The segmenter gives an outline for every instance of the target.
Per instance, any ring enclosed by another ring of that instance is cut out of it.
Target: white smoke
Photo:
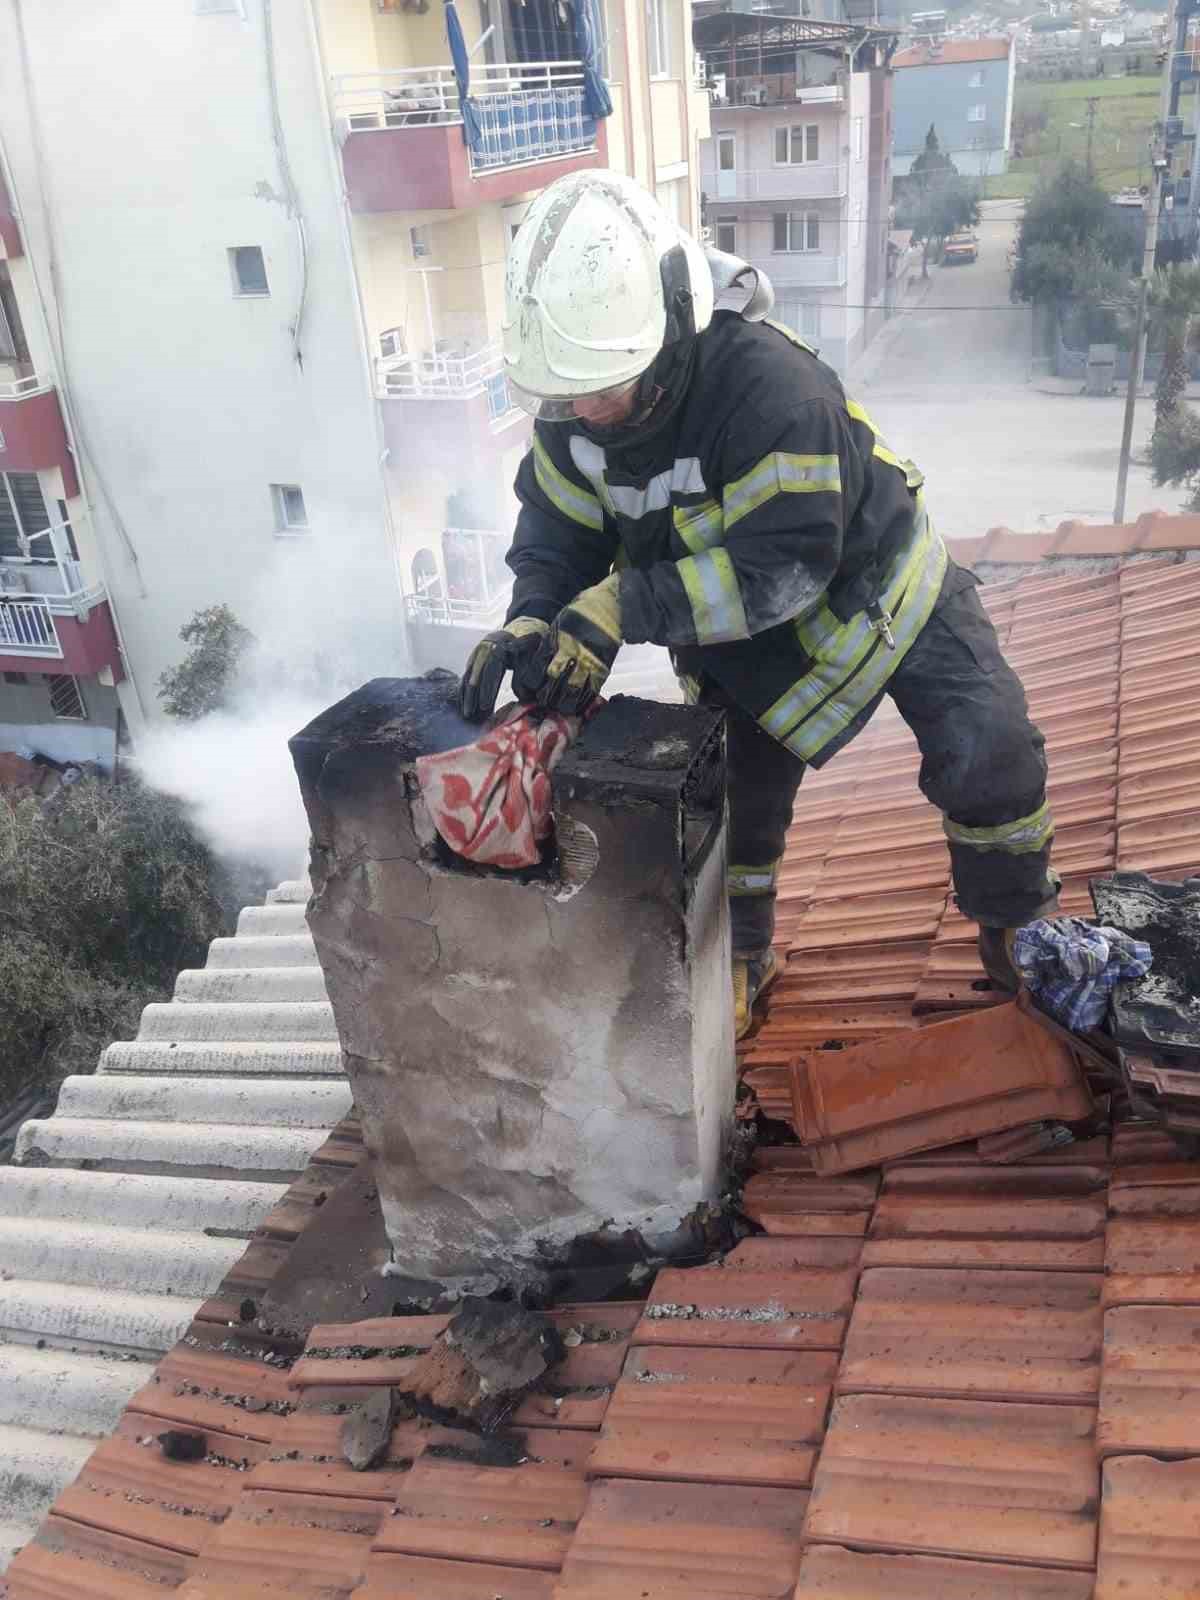
[[[212,714],[195,722],[160,722],[139,740],[134,764],[146,783],[185,802],[197,829],[223,858],[265,867],[279,880],[301,876],[307,869],[308,824],[286,741],[330,703],[282,696],[259,706]]]

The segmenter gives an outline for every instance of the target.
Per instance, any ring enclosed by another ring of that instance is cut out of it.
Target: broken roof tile
[[[813,1174],[776,1172],[752,1177],[745,1186],[742,1199],[742,1211],[770,1234],[792,1233],[791,1218],[799,1213],[802,1218],[813,1212],[852,1213],[869,1212],[877,1194],[879,1183],[879,1173],[868,1173],[845,1179],[821,1178]]]
[[[560,1567],[588,1495],[584,1471],[529,1462],[513,1466],[485,1466],[424,1456],[417,1461],[402,1485],[391,1512],[382,1519],[374,1548],[396,1553],[554,1570]]]
[[[1099,1274],[971,1270],[869,1269],[862,1275],[837,1380],[837,1393],[864,1391],[966,1398],[1086,1403],[1095,1399],[1100,1379],[1101,1318]]]
[[[589,1475],[798,1488],[807,1487],[824,1426],[836,1357],[835,1353],[657,1348],[631,1352],[589,1464]],[[747,1274],[718,1274],[735,1280]]]
[[[1200,1228],[1193,1217],[1120,1216],[1110,1219],[1106,1237],[1104,1302],[1107,1307],[1134,1303],[1200,1305]]]
[[[1123,1456],[1104,1463],[1098,1564],[1094,1600],[1129,1600],[1129,1596],[1153,1596],[1155,1600],[1193,1600],[1200,1563],[1200,1460],[1162,1462],[1143,1456]]]
[[[1025,1017],[1015,1005],[1009,1004],[898,1037],[872,1042],[839,1052],[801,1051],[793,1070],[793,1119],[820,1172],[847,1171],[927,1147],[955,1142],[1048,1116],[1073,1122],[1091,1111],[1091,1097],[1069,1049]]]
[[[594,1482],[586,1511],[571,1546],[555,1600],[713,1600],[786,1600],[796,1579],[807,1496],[806,1491],[699,1484],[664,1484],[611,1479]]]
[[[812,1545],[804,1556],[793,1600],[1091,1600],[1093,1579],[1090,1573],[926,1556],[858,1552],[831,1545]]]
[[[1195,1454],[1200,1433],[1200,1307],[1128,1306],[1111,1309],[1105,1314],[1102,1377],[1097,1435],[1098,1447],[1102,1456],[1140,1451],[1164,1456]]]
[[[1098,1471],[1094,1451],[1094,1411],[1086,1407],[931,1399],[859,1394],[836,1399],[814,1483],[807,1525],[808,1538],[853,1546],[1005,1560],[1036,1565],[1089,1568],[1094,1558]]]
[[[791,1272],[727,1272],[718,1268],[670,1269],[660,1270],[633,1339],[634,1345],[665,1345],[752,1350],[825,1350],[839,1347],[854,1296],[855,1272],[807,1267]]]

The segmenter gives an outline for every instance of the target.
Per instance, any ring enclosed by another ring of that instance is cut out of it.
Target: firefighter
[[[665,645],[690,698],[727,712],[730,900],[736,1032],[748,1031],[753,1003],[779,972],[772,946],[777,878],[796,793],[806,766],[820,767],[861,730],[887,692],[921,745],[920,790],[942,811],[960,909],[981,925],[980,950],[993,981],[1015,989],[1010,936],[1017,926],[1054,911],[1057,882],[1048,865],[1053,824],[1046,804],[1044,742],[976,594],[977,578],[950,560],[925,511],[920,471],[889,449],[863,407],[846,398],[836,374],[790,331],[766,318],[771,290],[747,264],[704,250],[635,182],[606,170],[561,177],[535,200],[509,252],[503,334],[505,369],[513,395],[537,420],[515,487],[521,506],[508,562],[516,577],[507,624],[475,646],[463,677],[462,712],[475,721],[491,712],[506,670],[518,700],[577,712],[601,692],[623,642]]]

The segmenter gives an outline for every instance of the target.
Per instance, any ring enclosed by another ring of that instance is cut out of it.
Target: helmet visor
[[[519,407],[538,420],[549,422],[579,420],[607,422],[609,418],[604,414],[611,411],[614,422],[628,414],[627,401],[631,401],[640,383],[640,376],[609,388],[575,396],[543,396],[521,386],[510,375],[508,382],[512,396]]]

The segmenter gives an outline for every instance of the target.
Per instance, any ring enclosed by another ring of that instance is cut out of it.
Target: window
[[[982,104],[977,104],[968,108],[967,115],[968,122],[977,123],[983,123],[986,119],[986,105]]]
[[[64,720],[87,720],[86,709],[77,679],[70,675],[46,675],[45,680],[48,684],[51,710],[56,718]]]
[[[731,135],[719,135],[717,141],[718,171],[731,172],[735,170],[736,156],[736,144],[735,137]]]
[[[775,164],[782,165],[812,163],[819,160],[820,128],[816,123],[803,126],[783,127],[775,129]]]
[[[506,376],[503,372],[483,379],[490,419],[494,421],[502,419],[513,409]]]
[[[27,537],[52,525],[36,473],[0,473],[0,558],[22,558],[21,535]],[[47,540],[39,540],[30,552],[34,559],[51,560],[53,555]]]
[[[24,686],[28,684],[29,679],[26,673],[18,671],[5,671],[3,674],[3,680],[6,685],[13,686]]]
[[[820,216],[816,213],[777,213],[773,215],[773,248],[776,253],[812,252],[820,250]]]
[[[0,261],[0,357],[21,362],[29,362],[30,356],[23,332],[19,310],[7,265]]]
[[[652,78],[668,77],[670,66],[668,0],[646,0],[646,16],[649,71]]]
[[[716,248],[721,251],[735,254],[737,249],[736,222],[731,220],[717,222],[715,228],[715,236]]]
[[[276,529],[279,533],[307,531],[309,526],[302,489],[298,485],[273,484],[271,488],[275,511]]]
[[[979,88],[983,87],[984,77],[982,69],[973,73],[968,81],[969,88]]]
[[[854,159],[861,161],[864,157],[864,118],[860,116],[853,119],[853,141]]]
[[[411,253],[414,258],[420,258],[432,256],[432,234],[430,224],[410,226],[409,231]]]
[[[661,207],[673,221],[681,226],[685,225],[686,179],[670,179],[656,184],[655,195]]]
[[[257,246],[230,247],[228,252],[235,295],[242,297],[257,297],[268,296],[270,292],[262,249]]]

